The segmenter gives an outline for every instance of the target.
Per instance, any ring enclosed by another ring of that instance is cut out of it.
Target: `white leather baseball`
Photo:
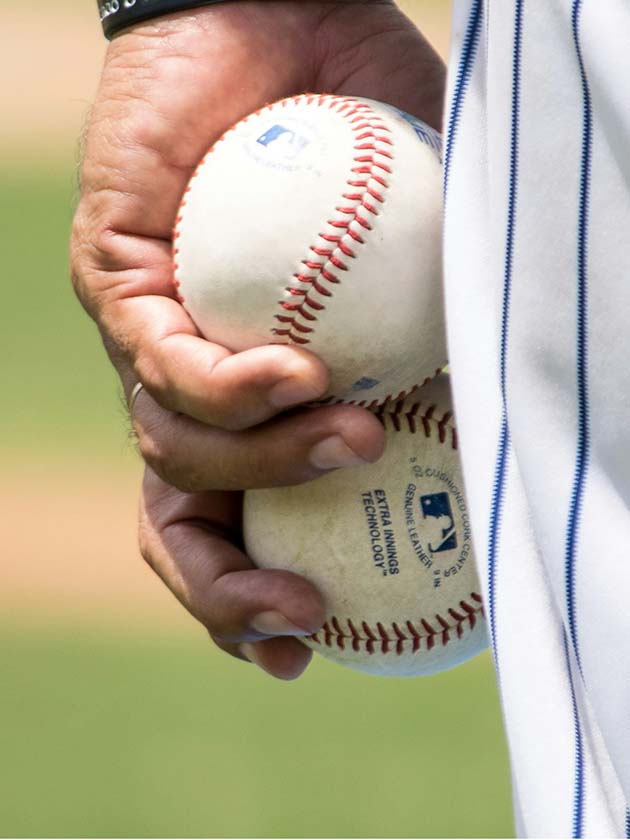
[[[473,553],[447,375],[443,374],[404,400],[378,409],[387,434],[387,452],[377,464],[333,472],[299,487],[250,491],[245,494],[244,529],[247,552],[258,567],[290,570],[310,580],[323,594],[327,619],[321,631],[301,641],[335,662],[370,673],[388,676],[416,676],[430,674],[455,666],[480,652],[489,644]]]
[[[333,372],[329,398],[373,406],[390,396],[398,397],[435,374],[446,362],[441,263],[442,173],[440,136],[428,126],[393,107],[365,99],[325,95],[301,95],[270,105],[237,123],[210,150],[197,169],[182,200],[174,232],[174,275],[179,297],[203,335],[235,352],[270,343],[297,344],[317,354]]]

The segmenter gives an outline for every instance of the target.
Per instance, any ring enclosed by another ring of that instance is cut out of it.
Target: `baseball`
[[[384,405],[378,411],[387,432],[387,452],[378,464],[333,472],[302,486],[251,491],[245,494],[244,525],[246,549],[258,567],[287,569],[309,579],[322,592],[326,605],[326,621],[321,631],[301,641],[326,657],[346,666],[382,676],[421,676],[452,668],[487,648],[487,630],[475,566],[447,374],[443,374],[404,400]]]
[[[179,298],[203,335],[235,352],[271,343],[299,345],[315,353],[327,364],[332,376],[328,398],[374,407],[388,398],[399,398],[432,376],[446,363],[441,263],[442,176],[440,135],[423,123],[393,107],[366,99],[327,95],[303,95],[279,101],[238,122],[210,150],[200,164],[183,197],[174,232],[174,276]]]

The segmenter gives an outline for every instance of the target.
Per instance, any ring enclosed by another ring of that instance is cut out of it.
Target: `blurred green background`
[[[3,129],[0,138],[0,232],[2,239],[5,300],[0,312],[3,341],[0,369],[4,400],[0,419],[2,571],[0,594],[0,835],[7,837],[199,836],[346,837],[492,837],[512,835],[508,763],[491,663],[486,655],[448,674],[417,680],[382,680],[357,674],[320,660],[295,684],[282,684],[219,653],[140,561],[135,542],[135,508],[140,466],[131,448],[117,387],[95,330],[73,298],[68,281],[67,241],[75,195],[75,144],[93,95],[104,48],[93,3],[38,3],[2,4],[5,15],[1,55]],[[444,54],[448,43],[448,15],[445,1],[402,3]]]

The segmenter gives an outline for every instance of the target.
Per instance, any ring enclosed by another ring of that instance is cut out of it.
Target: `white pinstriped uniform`
[[[447,118],[445,263],[450,355],[462,455],[511,756],[517,832],[529,836],[628,836],[630,792],[630,158],[630,2],[626,0],[456,0]]]

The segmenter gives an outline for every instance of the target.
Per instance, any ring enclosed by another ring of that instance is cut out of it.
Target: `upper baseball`
[[[390,106],[365,99],[323,95],[304,95],[280,101],[240,121],[213,146],[199,166],[184,195],[174,234],[174,274],[180,298],[203,335],[235,352],[270,343],[294,343],[313,351],[331,370],[330,397],[369,405],[402,394],[432,375],[446,363],[441,264],[442,173],[440,136],[425,124]]]

